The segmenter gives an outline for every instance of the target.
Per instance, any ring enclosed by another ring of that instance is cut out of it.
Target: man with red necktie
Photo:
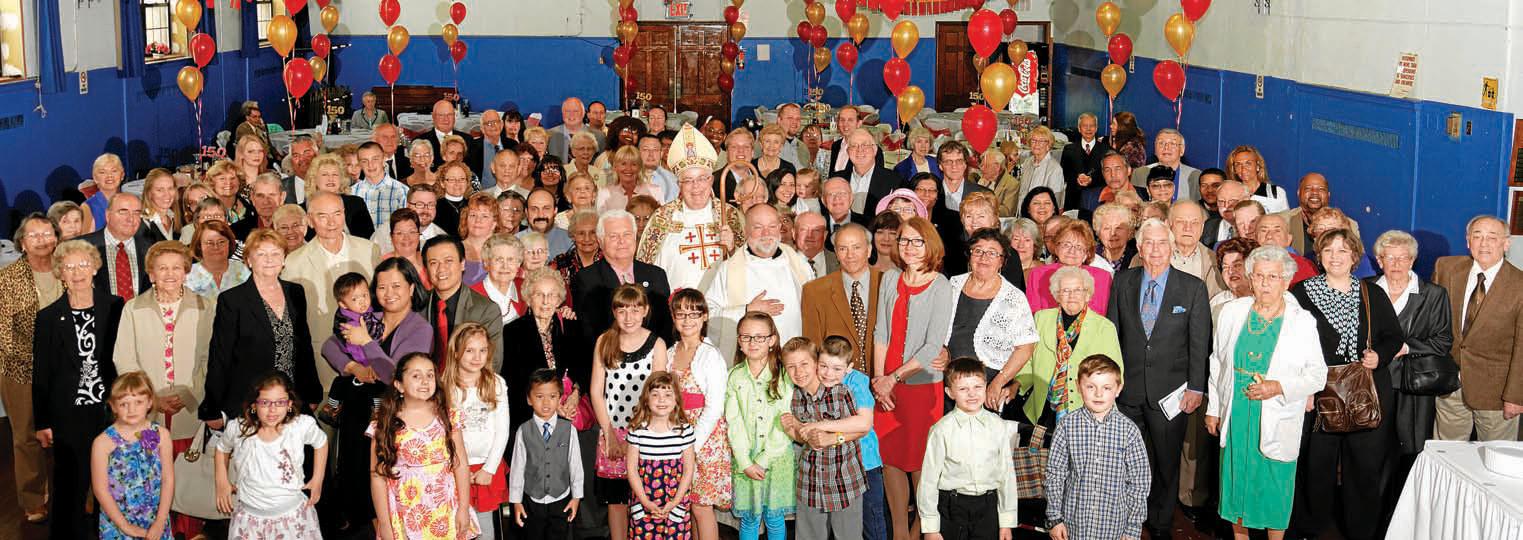
[[[503,324],[499,307],[487,296],[463,286],[464,256],[464,246],[458,238],[448,235],[442,235],[428,240],[423,249],[424,262],[435,287],[430,294],[424,315],[430,322],[435,333],[435,343],[434,352],[436,364],[442,366],[449,361],[449,338],[455,328],[466,322],[475,322],[483,325],[487,330],[493,353],[492,371],[500,371],[503,362],[502,343]]]
[[[141,226],[141,201],[135,194],[119,193],[108,202],[105,227],[83,236],[82,239],[96,248],[103,263],[94,277],[95,287],[128,301],[151,285],[146,273],[145,260],[148,248],[155,242],[162,240],[152,228]]]

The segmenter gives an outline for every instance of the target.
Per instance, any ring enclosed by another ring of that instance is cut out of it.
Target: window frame
[[[168,53],[154,53],[144,50],[144,64],[175,61],[190,58],[188,44],[190,33],[174,14],[175,0],[140,0],[145,50],[156,43],[152,38],[156,33],[168,33],[167,42],[157,42],[169,46]],[[154,13],[161,9],[163,13],[162,18]],[[167,25],[155,25],[156,22],[161,24],[167,22]],[[209,10],[205,16],[211,16]]]
[[[256,25],[259,47],[267,47],[271,45],[268,39],[268,32],[269,24],[274,16],[287,14],[286,9],[283,2],[272,0],[249,0],[253,5],[253,9],[255,9]],[[266,13],[270,14],[267,16],[263,15]]]
[[[0,60],[0,85],[36,80],[40,71],[36,54],[38,48],[35,15],[28,7],[30,3],[24,0],[0,0],[0,8],[5,7],[4,4],[13,3],[18,15],[20,36],[21,75],[3,75],[3,60]],[[0,38],[0,44],[5,41]],[[7,11],[0,9],[0,13]]]

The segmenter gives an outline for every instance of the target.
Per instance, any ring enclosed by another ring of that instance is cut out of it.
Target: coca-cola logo
[[[1035,53],[1028,51],[1026,56],[1016,67],[1018,82],[1015,89],[1014,94],[1019,97],[1025,97],[1037,92],[1038,63]]]

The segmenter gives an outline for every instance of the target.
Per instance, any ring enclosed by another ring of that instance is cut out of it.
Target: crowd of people
[[[1067,137],[1038,126],[1015,143],[976,154],[963,142],[916,127],[904,138],[910,154],[892,167],[856,107],[840,108],[831,141],[791,103],[757,133],[712,119],[670,130],[664,109],[604,123],[605,106],[566,99],[562,124],[548,130],[516,112],[484,111],[479,137],[457,130],[453,104],[436,103],[431,130],[408,137],[366,98],[355,118],[374,128],[372,141],[328,150],[311,134],[275,149],[252,102],[229,159],[194,177],[147,170],[140,195],[122,191],[128,172],[111,153],[94,160],[90,197],[23,218],[14,239],[24,257],[0,270],[0,394],[11,423],[17,497],[29,522],[48,522],[54,538],[313,538],[344,533],[392,538],[718,538],[720,522],[733,522],[742,539],[767,538],[1008,538],[1017,528],[1061,539],[1170,538],[1176,511],[1237,537],[1312,538],[1335,526],[1350,540],[1379,538],[1413,459],[1427,439],[1517,439],[1523,403],[1522,271],[1503,261],[1510,236],[1500,218],[1478,215],[1465,224],[1468,254],[1442,257],[1426,280],[1412,270],[1420,246],[1407,231],[1381,231],[1368,258],[1355,220],[1331,205],[1331,179],[1308,171],[1292,192],[1271,180],[1265,159],[1252,145],[1233,148],[1218,169],[1184,165],[1185,136],[1166,128],[1147,138],[1130,113],[1116,113],[1106,137],[1091,113]],[[1351,429],[1330,420],[1319,403],[1329,377],[1353,372],[1374,380],[1379,418]],[[177,469],[203,450],[212,460],[212,485],[177,483]],[[1452,388],[1413,387],[1416,364],[1463,377]],[[214,501],[220,516],[178,511],[188,498]]]

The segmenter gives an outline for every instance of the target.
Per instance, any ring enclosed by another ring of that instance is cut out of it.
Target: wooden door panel
[[[676,77],[680,90],[677,106],[681,109],[697,111],[701,119],[708,116],[715,116],[729,123],[729,96],[719,88],[717,80],[720,73],[721,50],[726,37],[727,30],[724,25],[695,23],[679,26],[675,53]]]
[[[660,25],[653,25],[642,27],[636,38],[637,50],[631,65],[630,73],[637,83],[636,91],[650,94],[652,103],[668,106],[673,102],[674,90],[672,82],[671,62],[676,34],[675,27]],[[624,102],[628,103],[629,95]]]
[[[978,90],[978,83],[975,79],[973,64],[973,52],[968,44],[965,23],[936,23],[937,64],[936,83],[936,109],[940,111],[949,111],[970,105],[969,94]]]

